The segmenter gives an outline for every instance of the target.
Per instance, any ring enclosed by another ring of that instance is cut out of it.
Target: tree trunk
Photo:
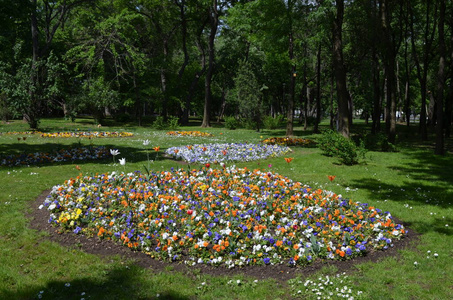
[[[395,74],[396,54],[394,42],[392,40],[392,34],[390,24],[390,14],[387,0],[381,0],[380,3],[381,30],[383,41],[383,54],[386,79],[386,128],[389,143],[395,143],[396,135],[396,78]]]
[[[439,44],[439,65],[437,81],[437,115],[436,134],[436,138],[435,155],[444,155],[444,146],[443,109],[443,102],[445,79],[445,57],[446,53],[445,46],[444,27],[445,19],[445,8],[446,10],[445,0],[440,0],[440,11],[438,28]]]
[[[380,74],[379,59],[377,54],[374,48],[373,49],[373,92],[373,116],[372,133],[375,134],[380,132],[381,116],[381,99]]]
[[[321,43],[319,43],[318,48],[317,55],[316,84],[317,84],[316,89],[316,118],[313,130],[314,133],[319,133],[319,125],[321,121],[321,52],[322,48],[321,47]]]
[[[338,132],[344,136],[349,138],[350,130],[349,126],[350,122],[349,117],[350,117],[349,108],[349,95],[346,84],[346,73],[343,60],[342,39],[342,27],[344,11],[344,4],[343,0],[336,0],[336,16],[333,25],[333,61],[335,73],[336,85],[338,108]]]
[[[209,40],[208,47],[209,57],[208,66],[205,79],[205,95],[204,108],[203,119],[201,127],[210,127],[211,106],[212,98],[211,86],[212,78],[214,70],[215,56],[215,38],[218,27],[219,18],[217,8],[217,0],[214,0],[212,5],[209,10],[210,30]]]

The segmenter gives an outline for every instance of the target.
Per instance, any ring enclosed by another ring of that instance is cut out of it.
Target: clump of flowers
[[[54,187],[40,208],[46,208],[50,214],[49,222],[60,227],[62,231],[71,231],[114,241],[136,250],[142,251],[156,258],[171,261],[182,261],[190,265],[200,264],[221,265],[231,268],[236,266],[277,264],[284,263],[294,266],[308,264],[318,259],[346,260],[369,252],[394,246],[392,242],[405,236],[405,227],[394,222],[391,214],[369,205],[351,201],[329,191],[315,189],[272,172],[252,171],[231,166],[219,170],[204,166],[188,171],[182,169],[149,173],[145,175],[137,171],[129,174],[108,173],[74,178]]]
[[[311,147],[315,145],[316,144],[313,140],[301,138],[280,137],[272,137],[262,140],[261,142],[265,144],[274,145],[298,146]]]
[[[176,147],[172,147],[166,150],[166,154],[174,157],[177,159],[181,159],[190,163],[206,163],[234,161],[251,161],[281,156],[291,151],[291,149],[285,146],[241,143],[227,143],[223,144],[199,144]]]
[[[176,136],[186,136],[203,137],[210,137],[214,136],[210,133],[198,131],[170,131],[166,133],[167,135]]]
[[[51,153],[43,152],[39,152],[24,154],[9,155],[5,156],[0,156],[0,166],[11,166],[32,165],[46,163],[62,162],[66,161],[85,160],[90,160],[103,159],[109,156],[109,151],[104,147],[80,147],[78,148],[62,149]]]
[[[303,282],[299,279],[292,279],[288,282],[292,290],[292,296],[297,298],[308,299],[365,299],[369,298],[365,296],[362,291],[355,291],[353,283],[345,273],[344,273],[333,276],[322,276],[312,280],[308,279]]]
[[[92,138],[109,137],[129,137],[133,136],[133,133],[127,132],[101,132],[95,131],[91,132],[75,131],[73,132],[65,132],[45,133],[41,133],[41,137],[52,138],[66,138],[75,137],[79,138],[86,137]]]

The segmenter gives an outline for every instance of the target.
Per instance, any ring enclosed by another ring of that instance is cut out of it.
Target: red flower
[[[209,168],[210,166],[209,162],[208,164],[207,162],[205,165],[206,168]]]
[[[190,215],[194,214],[193,213],[193,210],[187,210],[187,214]]]
[[[287,163],[289,164],[293,159],[294,158],[285,158],[287,157],[284,158]]]
[[[330,181],[332,182],[336,177],[337,176],[329,175],[327,176]]]

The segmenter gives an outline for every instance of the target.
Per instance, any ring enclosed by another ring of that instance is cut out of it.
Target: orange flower
[[[160,149],[160,146],[157,146],[153,148],[157,153]]]
[[[294,158],[289,157],[291,158],[286,158],[285,156],[285,159],[284,157],[285,161],[289,164]]]
[[[332,182],[336,177],[337,176],[329,175],[327,176],[330,181]]]
[[[79,165],[75,165],[77,166],[75,168],[80,171],[81,169]]]

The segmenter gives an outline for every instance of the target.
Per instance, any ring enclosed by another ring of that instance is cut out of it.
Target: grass
[[[341,166],[335,158],[322,156],[319,149],[292,147],[294,160],[288,165],[282,157],[267,160],[235,164],[240,167],[267,168],[270,163],[274,171],[311,186],[331,190],[355,201],[365,202],[391,213],[421,235],[414,248],[399,250],[397,257],[387,257],[378,262],[356,264],[347,275],[353,291],[363,291],[362,298],[371,299],[453,299],[453,265],[451,261],[453,254],[453,178],[451,174],[453,159],[451,152],[445,156],[434,156],[430,144],[417,142],[415,127],[407,129],[399,128],[398,153],[368,152],[365,160],[354,166]],[[272,280],[258,280],[241,276],[208,276],[196,270],[184,275],[172,270],[171,266],[163,271],[145,269],[116,256],[107,259],[85,253],[75,247],[63,247],[44,238],[46,234],[29,229],[25,215],[30,203],[43,191],[80,173],[74,166],[79,165],[83,173],[107,172],[114,169],[113,160],[71,162],[21,167],[0,167],[1,188],[0,193],[0,299],[67,299],[151,299],[155,298],[180,299],[286,299],[291,292],[303,299],[316,296],[309,291],[298,294],[307,278],[299,278],[301,284],[288,285]],[[141,142],[147,138],[151,141],[150,146],[161,146],[161,153],[168,147],[197,143],[257,142],[265,138],[285,135],[282,130],[257,132],[246,130],[229,130],[219,127],[204,129],[215,137],[169,137],[162,131],[155,131],[147,127],[137,127],[132,124],[124,125],[111,123],[99,129],[90,119],[77,119],[75,123],[54,119],[43,119],[41,129],[46,132],[81,130],[127,131],[135,133],[131,138],[100,138],[96,139],[76,138],[45,139],[34,135],[28,135],[26,140],[17,141],[17,135],[0,135],[0,155],[16,153],[46,151],[71,145],[95,145],[118,149],[127,161],[126,171],[144,170],[147,165],[147,154]],[[151,169],[165,169],[182,166],[176,162],[150,153]],[[29,130],[22,121],[14,121],[9,124],[0,124],[0,132]],[[334,277],[339,271],[335,268],[322,268],[312,279],[327,275]],[[295,127],[297,137],[317,139],[315,135]],[[202,130],[197,125],[180,130]],[[365,130],[364,124],[358,124],[353,129]],[[336,175],[335,181],[330,182],[327,175]]]

